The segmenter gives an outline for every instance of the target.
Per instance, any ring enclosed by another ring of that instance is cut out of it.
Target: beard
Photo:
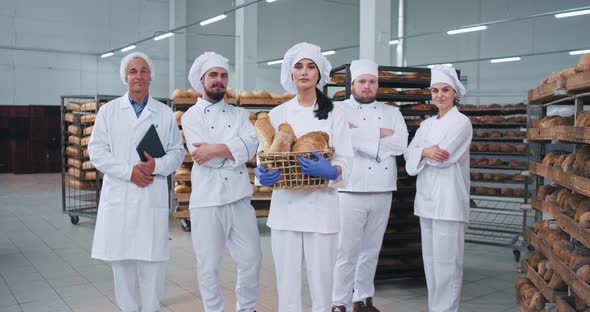
[[[204,91],[207,97],[216,102],[221,100],[224,98],[226,91],[226,87],[221,84],[216,84],[207,89],[207,87]],[[223,90],[219,91],[216,91],[213,89],[217,87],[219,87]]]
[[[357,96],[353,94],[354,99],[359,103],[362,104],[368,104],[374,102],[376,98],[376,94],[375,96],[362,97],[360,96],[357,97]]]

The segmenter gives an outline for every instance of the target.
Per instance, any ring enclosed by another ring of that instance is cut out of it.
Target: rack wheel
[[[515,250],[517,249],[513,250],[513,254],[514,256],[515,262],[519,262],[521,255],[521,254],[520,250]]]
[[[188,219],[182,219],[180,220],[181,226],[183,231],[187,232],[191,232],[191,221]]]
[[[70,220],[73,225],[74,225],[78,224],[79,220],[79,216],[70,215]]]

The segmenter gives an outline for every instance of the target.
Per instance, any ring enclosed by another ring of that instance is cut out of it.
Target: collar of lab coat
[[[457,106],[454,106],[446,115],[441,118],[438,118],[438,114],[436,117],[435,115],[435,120],[440,120],[444,119],[450,115],[451,116],[453,116],[459,113]]]
[[[123,97],[124,101],[126,101],[125,105],[120,105],[120,109],[122,110],[127,109],[133,109],[128,92],[127,91]],[[153,102],[154,101],[156,101],[149,95],[148,94],[148,99],[146,105],[144,109],[147,109],[152,112],[156,112],[157,110],[156,104],[155,106]]]
[[[215,103],[212,103],[201,97],[199,97],[196,104],[195,105],[198,110],[204,114],[206,114],[225,107],[227,105],[223,99]]]
[[[369,106],[374,105],[378,102],[376,101],[374,101],[370,103],[360,103],[353,97],[355,96],[351,96],[349,100],[350,100],[353,105],[354,103],[354,106],[357,110],[363,105]]]

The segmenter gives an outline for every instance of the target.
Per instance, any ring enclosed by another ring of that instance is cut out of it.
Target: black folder
[[[155,126],[152,124],[142,139],[139,143],[136,149],[138,153],[140,158],[144,163],[148,159],[144,156],[144,152],[147,152],[151,157],[156,158],[164,156],[166,154],[160,139],[156,130]]]

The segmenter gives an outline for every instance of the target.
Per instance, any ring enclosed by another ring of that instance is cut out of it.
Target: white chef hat
[[[130,61],[136,58],[141,58],[145,60],[150,70],[150,76],[152,80],[154,79],[155,75],[154,67],[152,62],[147,55],[141,52],[132,52],[124,57],[121,61],[120,68],[120,77],[122,81],[126,86],[127,84],[126,77],[127,67]]]
[[[214,67],[219,67],[223,68],[227,71],[229,71],[229,63],[228,59],[214,52],[206,52],[196,58],[191,67],[189,72],[188,79],[192,87],[198,91],[203,92],[204,88],[200,81],[204,74],[210,69]]]
[[[367,74],[372,75],[378,78],[378,65],[374,61],[367,59],[360,59],[352,61],[350,66],[351,80],[353,82],[359,76]]]
[[[317,87],[321,89],[325,84],[329,82],[330,74],[332,67],[330,63],[324,55],[322,55],[320,47],[316,45],[304,42],[295,45],[286,52],[282,62],[281,73],[281,84],[287,92],[294,93],[298,93],[292,78],[293,66],[302,59],[311,59],[316,65],[320,75],[320,79],[317,85]]]
[[[455,90],[456,94],[456,100],[458,101],[462,100],[466,93],[466,89],[465,88],[457,76],[457,74],[454,68],[450,66],[442,65],[434,65],[431,69],[431,82],[430,86],[436,83],[445,83],[450,85]]]

